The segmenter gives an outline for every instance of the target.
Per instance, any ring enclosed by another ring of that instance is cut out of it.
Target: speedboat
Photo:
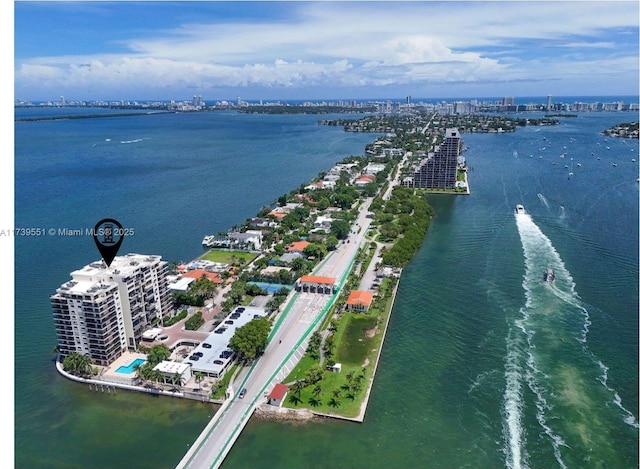
[[[520,204],[516,205],[515,213],[518,214],[526,214],[526,212],[524,206]]]
[[[202,243],[204,247],[210,247],[213,245],[215,238],[213,235],[209,235],[204,237]]]
[[[544,281],[548,282],[549,283],[553,282],[555,280],[555,276],[554,272],[552,268],[547,268],[543,275]]]

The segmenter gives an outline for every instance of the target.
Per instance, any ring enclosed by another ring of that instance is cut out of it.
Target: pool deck
[[[131,384],[132,379],[136,377],[135,371],[130,374],[119,373],[115,371],[121,366],[127,366],[137,359],[140,358],[146,361],[147,357],[145,354],[128,351],[117,359],[108,367],[104,368],[100,376],[103,380]]]

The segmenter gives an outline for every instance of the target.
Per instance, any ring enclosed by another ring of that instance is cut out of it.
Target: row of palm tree
[[[345,375],[347,381],[338,388],[332,390],[331,397],[327,403],[331,407],[336,408],[341,405],[340,399],[345,391],[345,397],[351,401],[355,400],[356,394],[362,390],[362,383],[366,377],[366,367],[363,367],[357,375],[355,371],[351,371]],[[302,390],[311,384],[315,384],[312,391],[312,396],[309,400],[309,404],[315,407],[321,405],[320,395],[324,392],[320,381],[310,382],[308,379],[304,378],[294,382],[290,387],[291,391],[289,399],[295,406],[302,402],[301,395]]]
[[[88,355],[82,354],[78,352],[73,352],[63,359],[63,366],[64,370],[74,375],[84,377],[90,376],[95,374],[94,369],[92,366],[90,357]]]

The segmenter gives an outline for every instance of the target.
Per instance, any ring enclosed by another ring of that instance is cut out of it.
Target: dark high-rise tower
[[[437,189],[455,189],[457,178],[457,166],[460,147],[460,134],[457,128],[446,129],[444,142],[436,148],[434,153],[428,157],[414,174],[412,186],[418,188]]]

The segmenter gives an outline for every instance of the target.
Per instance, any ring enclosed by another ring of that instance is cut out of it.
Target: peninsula
[[[131,254],[115,260],[113,273],[100,261],[78,271],[52,296],[59,351],[58,370],[70,379],[88,384],[91,390],[119,388],[223,404],[179,466],[183,467],[218,466],[256,408],[259,415],[279,416],[305,408],[303,415],[319,415],[363,421],[400,274],[424,240],[433,213],[424,196],[424,191],[469,194],[461,135],[456,127],[433,132],[446,120],[434,114],[416,120],[413,128],[389,119],[386,132],[367,145],[364,156],[350,156],[307,184],[280,197],[238,228],[202,239],[207,253],[186,264],[168,264],[157,256]],[[103,313],[104,296],[121,302],[125,335],[119,343],[125,348],[92,349],[93,341],[76,345],[68,327],[68,314],[84,314],[87,324]],[[144,282],[145,296],[120,297],[116,291],[137,291],[136,281]],[[90,309],[77,311],[71,300],[81,293]],[[136,329],[133,315],[142,315]],[[149,300],[156,306],[137,304]],[[88,354],[78,352],[88,346]]]

